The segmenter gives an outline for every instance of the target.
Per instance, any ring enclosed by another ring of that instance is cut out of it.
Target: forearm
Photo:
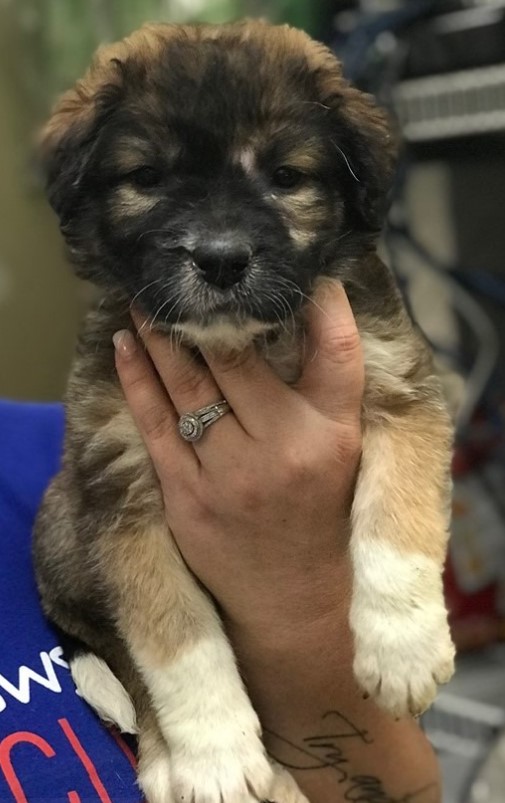
[[[254,704],[263,723],[266,746],[271,755],[290,770],[311,803],[340,803],[346,801],[365,803],[388,803],[392,802],[437,803],[442,799],[438,764],[430,746],[415,720],[395,721],[377,708],[373,701],[364,699],[354,680],[352,672],[352,640],[347,624],[347,606],[343,605],[334,622],[327,621],[314,626],[309,633],[300,633],[298,643],[270,628],[266,639],[232,629],[231,636]]]

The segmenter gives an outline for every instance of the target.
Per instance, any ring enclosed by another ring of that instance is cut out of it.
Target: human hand
[[[186,349],[177,346],[161,334],[140,329],[152,364],[129,332],[116,335],[116,366],[128,404],[152,459],[161,484],[168,523],[186,563],[219,603],[225,618],[241,628],[267,630],[271,637],[311,625],[334,612],[349,584],[338,581],[347,575],[348,518],[361,444],[360,419],[364,372],[358,331],[343,287],[334,284],[325,287],[306,310],[307,337],[302,375],[295,387],[286,386],[252,347],[239,354],[224,357],[205,352],[206,365],[199,364]],[[226,397],[233,410],[206,430],[201,440],[192,444],[182,441],[177,429],[178,416]]]

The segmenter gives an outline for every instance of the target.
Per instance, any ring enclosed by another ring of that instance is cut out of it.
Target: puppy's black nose
[[[210,239],[196,247],[192,254],[195,264],[207,282],[220,288],[225,289],[239,282],[248,266],[252,252],[248,245],[235,238],[222,236]]]

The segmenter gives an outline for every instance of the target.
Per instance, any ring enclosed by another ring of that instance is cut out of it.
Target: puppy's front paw
[[[172,792],[175,803],[257,803],[268,798],[273,779],[273,771],[266,757],[264,748],[259,735],[259,726],[256,721],[253,728],[249,723],[241,727],[240,722],[193,723],[191,727],[178,729],[177,739],[171,746],[171,760]]]
[[[139,768],[138,783],[145,797],[146,803],[174,803],[170,781],[171,777],[170,759],[167,751],[161,751],[146,767],[141,763]]]
[[[291,774],[279,764],[271,759],[270,761],[274,771],[274,778],[269,795],[269,801],[275,801],[275,803],[310,803],[301,791]]]
[[[437,685],[448,682],[454,671],[454,649],[449,630],[443,596],[440,566],[428,557],[418,554],[401,554],[383,544],[368,542],[355,551],[355,579],[351,613],[351,624],[355,639],[355,654],[354,669],[357,680],[365,691],[376,699],[377,703],[395,716],[409,714],[418,715],[428,708],[436,696]]]
[[[399,611],[385,610],[378,600],[375,608],[361,608],[358,616],[354,610],[355,648],[354,672],[359,683],[367,694],[374,697],[378,704],[396,717],[407,714],[420,715],[432,704],[437,692],[437,685],[449,682],[454,670],[454,648],[450,635],[445,608],[440,604],[430,604],[421,609],[402,606]]]

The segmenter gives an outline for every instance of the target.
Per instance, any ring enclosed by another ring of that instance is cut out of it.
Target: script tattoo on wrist
[[[374,742],[367,730],[358,727],[339,711],[332,710],[325,713],[322,718],[324,726],[322,733],[305,737],[299,745],[266,728],[264,730],[270,736],[271,744],[269,753],[276,761],[287,769],[299,771],[314,771],[328,768],[335,772],[338,784],[342,785],[343,799],[351,803],[430,803],[439,785],[435,782],[429,783],[400,797],[391,796],[385,789],[380,779],[376,776],[353,773],[346,749],[350,742],[359,743],[364,746],[371,746]]]

